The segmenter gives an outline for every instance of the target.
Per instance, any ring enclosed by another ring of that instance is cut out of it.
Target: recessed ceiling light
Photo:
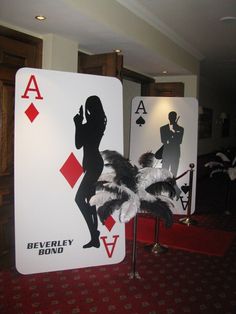
[[[38,15],[34,17],[36,18],[34,19],[38,19],[36,20],[40,21],[46,20],[46,17],[42,15]]]
[[[167,74],[169,72],[167,70],[163,70],[162,72],[163,74]]]
[[[117,53],[121,53],[123,51],[120,49],[114,49],[113,51]]]
[[[219,20],[222,22],[229,22],[236,21],[236,17],[234,16],[223,16],[225,17],[221,17]]]

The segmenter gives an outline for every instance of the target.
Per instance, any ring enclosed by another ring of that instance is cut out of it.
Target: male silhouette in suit
[[[180,155],[181,154],[180,149],[180,145],[182,142],[184,132],[184,128],[178,125],[178,121],[179,117],[177,119],[177,114],[175,111],[171,111],[168,115],[169,123],[161,127],[160,126],[160,130],[161,142],[163,143],[162,164],[162,168],[169,170],[176,178],[177,174],[179,165]]]

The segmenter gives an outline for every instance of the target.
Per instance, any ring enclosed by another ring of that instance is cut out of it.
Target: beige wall
[[[137,96],[141,96],[141,84],[131,81],[127,80],[123,80],[123,107],[124,121],[123,119],[124,127],[124,156],[129,159],[130,139],[130,134],[131,114],[131,109],[132,99]]]
[[[73,72],[77,72],[78,48],[78,43],[60,36],[52,34],[48,34],[43,37],[43,69],[57,70],[64,71]]]

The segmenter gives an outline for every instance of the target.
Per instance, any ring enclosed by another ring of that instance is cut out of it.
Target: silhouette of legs
[[[179,156],[175,154],[169,154],[167,157],[166,155],[164,160],[163,158],[162,167],[163,169],[167,169],[168,170],[172,173],[174,177],[177,177],[178,168],[179,164]],[[181,192],[180,188],[178,186],[176,182],[175,186],[176,196],[177,201],[179,199]]]
[[[75,200],[87,224],[91,237],[91,241],[84,245],[83,248],[96,247],[96,248],[100,247],[100,243],[99,238],[100,233],[97,229],[98,225],[98,222],[96,210],[96,206],[90,206],[89,201],[91,197],[91,196],[95,194],[95,184],[96,180],[94,181],[94,175],[90,175],[87,171],[81,183],[76,195]]]

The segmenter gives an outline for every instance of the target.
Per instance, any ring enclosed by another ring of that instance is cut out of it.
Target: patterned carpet
[[[80,269],[24,276],[17,273],[13,268],[9,270],[5,269],[0,272],[0,314],[61,314],[78,313],[87,314],[91,313],[148,314],[182,314],[186,313],[199,314],[236,314],[236,239],[230,249],[224,257],[210,256],[173,249],[169,249],[166,253],[155,255],[151,253],[144,244],[138,244],[137,259],[137,270],[142,279],[130,279],[128,275],[131,271],[131,262],[132,242],[127,240],[127,254],[125,260],[119,264],[109,266]],[[217,215],[200,215],[195,217],[201,225],[213,228],[219,227],[220,222],[224,222],[223,230],[236,231],[236,215],[226,216],[219,214]]]

